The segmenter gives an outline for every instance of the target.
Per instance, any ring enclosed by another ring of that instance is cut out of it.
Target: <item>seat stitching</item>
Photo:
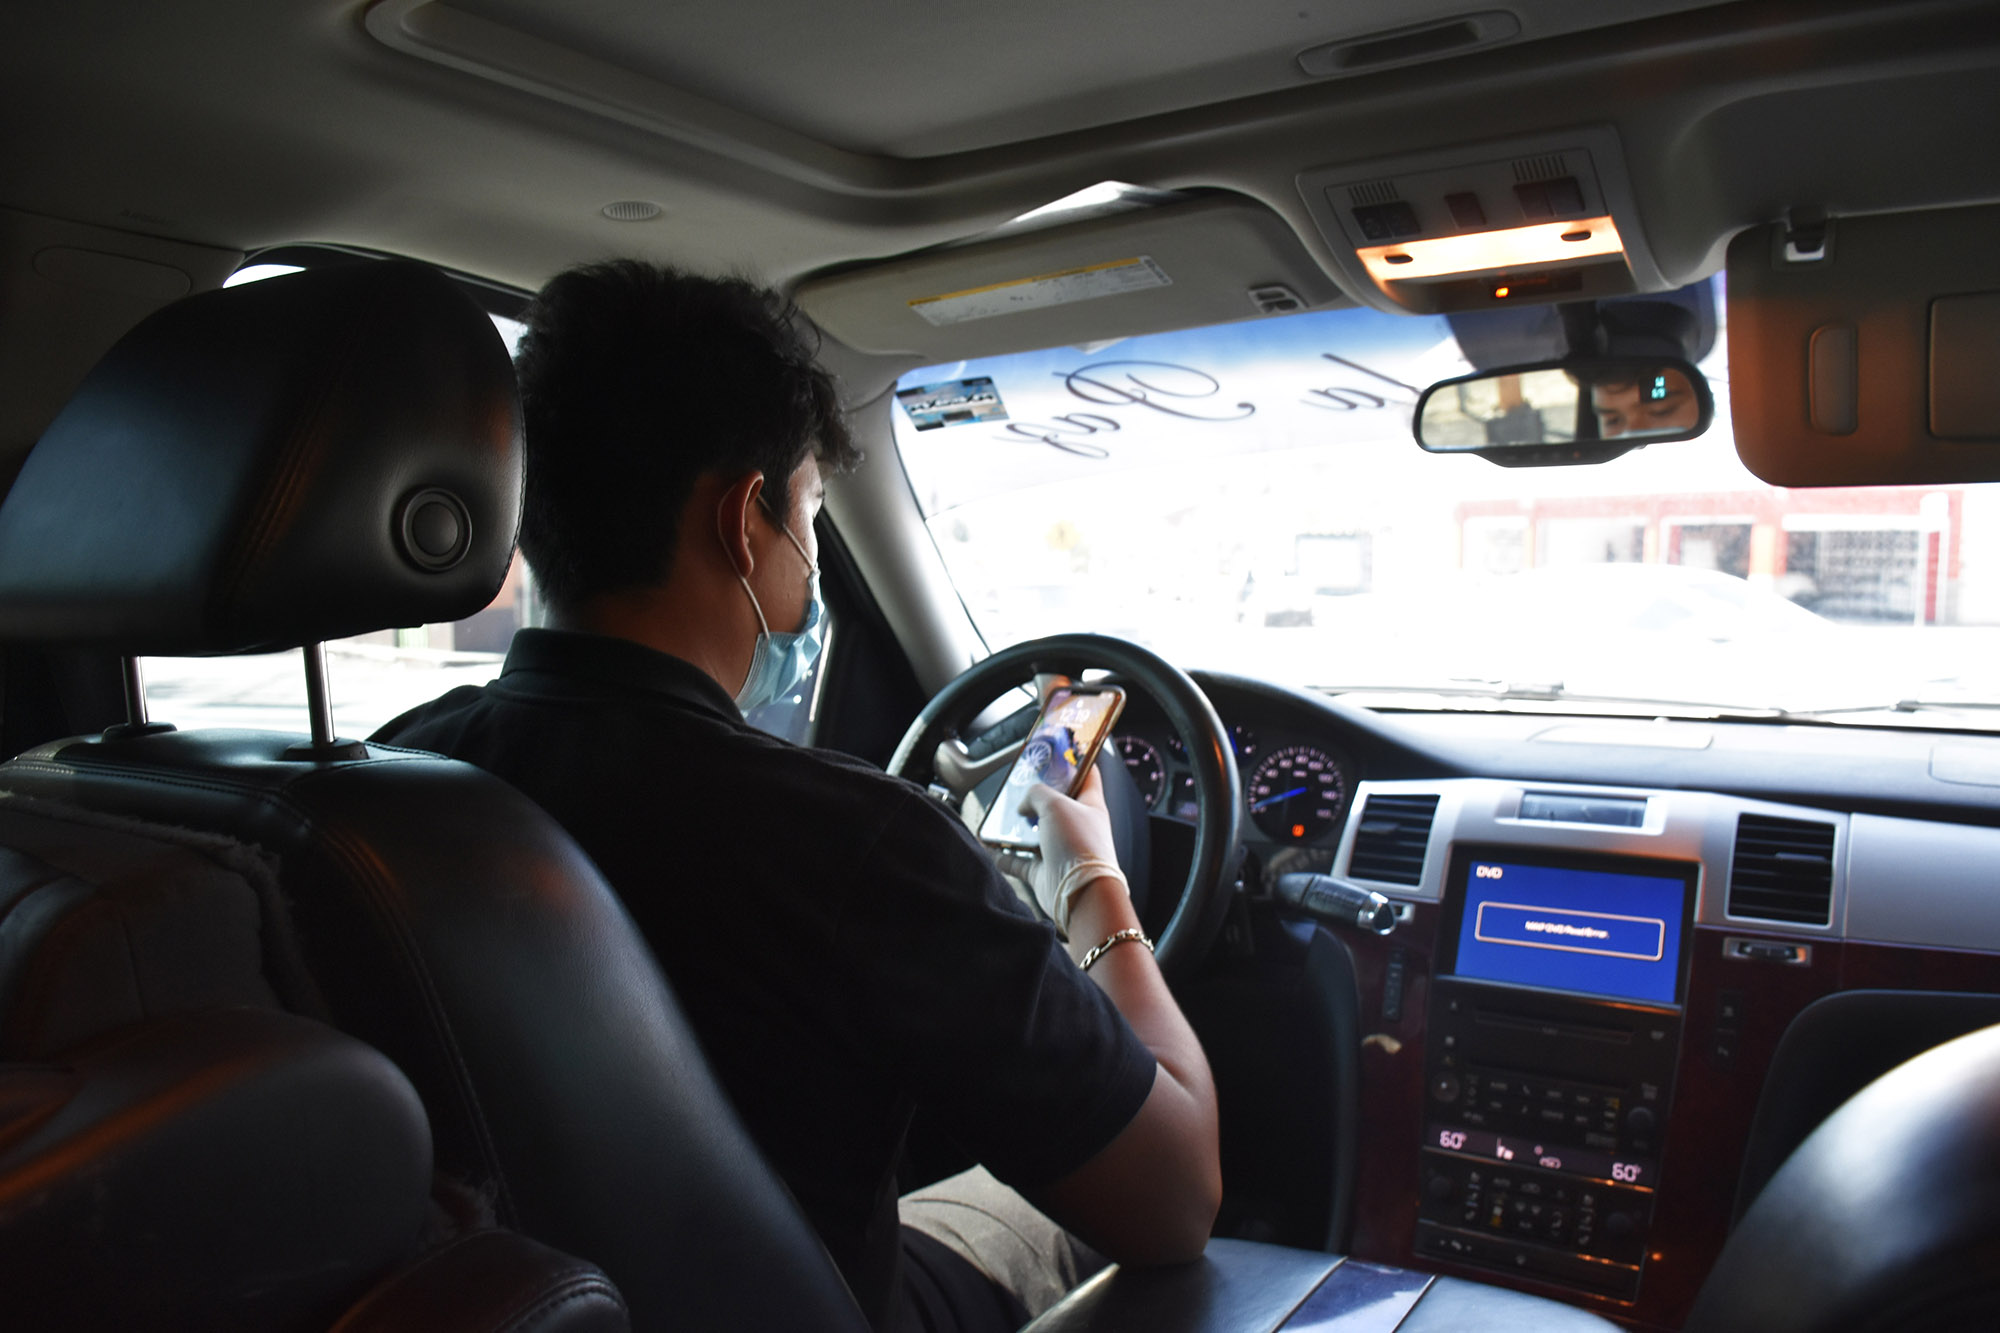
[[[506,1321],[497,1326],[500,1333],[509,1333],[532,1326],[535,1321],[570,1304],[601,1299],[608,1300],[614,1307],[623,1310],[625,1306],[621,1296],[607,1279],[595,1273],[578,1273],[564,1279],[562,1288],[539,1296],[526,1308],[501,1317]]]
[[[388,880],[379,873],[379,862],[361,853],[350,838],[337,832],[319,830],[306,815],[301,814],[317,838],[363,884],[372,907],[392,926],[399,949],[418,981],[420,994],[435,1036],[443,1048],[480,1149],[500,1196],[499,1205],[509,1220],[518,1221],[518,1214],[511,1200],[511,1188],[470,1070],[437,990],[433,975],[416,943],[415,936],[393,911],[386,910],[390,899]]]

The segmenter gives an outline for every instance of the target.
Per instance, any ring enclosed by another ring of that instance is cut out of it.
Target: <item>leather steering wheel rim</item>
[[[1221,720],[1200,688],[1181,670],[1149,650],[1124,640],[1093,634],[1063,634],[1021,643],[992,654],[947,683],[922,709],[906,731],[889,763],[889,773],[919,781],[927,779],[935,750],[999,695],[1045,672],[1078,678],[1088,668],[1110,668],[1147,693],[1162,711],[1186,747],[1194,778],[1197,810],[1194,845],[1188,876],[1173,912],[1155,944],[1159,967],[1170,977],[1186,974],[1205,955],[1226,904],[1224,887],[1236,870],[1240,851],[1241,784],[1233,750]]]

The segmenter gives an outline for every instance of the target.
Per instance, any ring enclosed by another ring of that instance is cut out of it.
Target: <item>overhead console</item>
[[[1646,245],[1614,130],[1594,127],[1464,148],[1317,168],[1301,173],[1296,183],[1350,290],[1386,310],[1431,314],[1484,309],[1511,304],[1594,299],[1668,288]]]

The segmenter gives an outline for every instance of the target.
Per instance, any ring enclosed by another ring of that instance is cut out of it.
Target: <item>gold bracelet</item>
[[[1118,944],[1129,941],[1135,941],[1143,945],[1149,953],[1154,951],[1154,943],[1140,928],[1132,927],[1113,932],[1097,945],[1088,951],[1080,961],[1080,969],[1087,972],[1094,963]]]

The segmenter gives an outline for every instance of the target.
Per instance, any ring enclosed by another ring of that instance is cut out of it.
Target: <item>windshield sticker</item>
[[[992,377],[980,376],[897,390],[896,397],[908,414],[914,429],[924,431],[973,422],[995,422],[1007,420],[1007,413]]]
[[[932,325],[940,327],[1022,311],[1050,307],[1122,293],[1171,285],[1171,279],[1151,257],[1143,255],[908,301],[910,308]]]

